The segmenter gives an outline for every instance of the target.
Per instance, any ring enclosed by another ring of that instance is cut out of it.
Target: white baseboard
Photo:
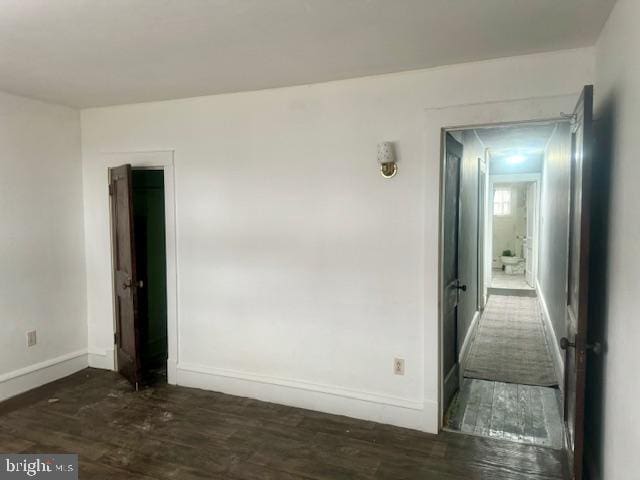
[[[88,365],[87,350],[82,350],[73,352],[45,361],[17,370],[0,375],[0,402],[19,394],[72,374],[87,367]]]
[[[88,354],[88,363],[90,367],[95,368],[109,370],[114,370],[115,366],[114,349],[99,349],[94,347],[90,347]]]
[[[556,336],[550,316],[546,300],[544,296],[538,280],[536,278],[536,289],[542,312],[543,322],[545,335],[547,339],[547,343],[551,346],[554,365],[559,386],[561,390],[564,388],[564,364],[563,355],[559,346],[559,342]]]
[[[178,374],[177,367],[177,361],[171,358],[167,358],[167,383],[171,385],[178,385],[177,378]]]
[[[459,355],[458,360],[460,367],[460,375],[463,376],[471,346],[475,337],[481,314],[481,311],[475,311],[472,321],[465,336]]]
[[[438,407],[436,402],[424,402],[312,383],[220,369],[197,365],[181,363],[177,367],[177,384],[180,385],[253,398],[264,401],[333,414],[341,415],[434,433],[438,432]]]

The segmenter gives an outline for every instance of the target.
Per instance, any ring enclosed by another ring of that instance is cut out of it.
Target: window
[[[511,214],[511,190],[508,188],[496,188],[494,192],[494,208],[493,208],[495,216],[506,216]]]

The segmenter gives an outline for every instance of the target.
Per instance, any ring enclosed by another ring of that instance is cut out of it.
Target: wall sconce
[[[382,142],[378,144],[377,158],[381,166],[380,170],[383,177],[387,178],[391,178],[396,175],[397,171],[396,159],[394,143],[392,142]]]

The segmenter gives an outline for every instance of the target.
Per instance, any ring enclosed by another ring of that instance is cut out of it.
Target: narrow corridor
[[[463,368],[461,387],[447,414],[447,429],[464,433],[508,440],[560,449],[562,445],[562,423],[560,411],[560,393],[551,355],[546,338],[538,300],[534,297],[491,295],[480,319]]]

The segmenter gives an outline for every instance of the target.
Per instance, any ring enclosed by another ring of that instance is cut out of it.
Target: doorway
[[[116,354],[116,368],[137,389],[142,385],[168,381],[167,371],[170,348],[172,311],[171,306],[175,285],[170,283],[175,264],[168,253],[174,251],[171,232],[173,228],[171,203],[166,195],[172,192],[172,178],[166,176],[169,166],[150,166],[139,160],[137,165],[126,164],[109,168],[109,193],[111,201],[111,219],[114,291],[114,339]],[[139,154],[128,154],[126,157],[138,159]],[[161,154],[150,154],[157,157]]]
[[[488,222],[491,248],[485,251],[484,264],[491,265],[489,281],[489,293],[529,296],[535,296],[535,281],[538,262],[539,208],[539,197],[542,165],[538,167],[534,165],[531,169],[540,171],[532,173],[505,175],[505,174],[490,175],[490,195],[488,199],[489,209]]]
[[[460,287],[455,289],[455,302],[443,302],[444,307],[457,304],[455,325],[445,324],[454,320],[444,311],[444,334],[449,329],[456,331],[458,339],[452,353],[458,356],[457,378],[452,383],[449,372],[445,378],[445,391],[450,401],[443,423],[445,429],[476,435],[487,436],[561,449],[563,443],[559,381],[554,362],[555,339],[546,333],[536,289],[536,268],[538,261],[539,209],[542,175],[548,146],[560,120],[521,124],[491,125],[447,131],[445,148],[444,223],[446,240],[447,225],[457,218],[458,242],[445,242],[443,265],[455,265]],[[459,168],[451,168],[452,146],[460,164]],[[458,175],[458,189],[451,188],[450,175]],[[565,143],[570,141],[568,133],[563,130]],[[568,182],[563,195],[569,198]],[[448,197],[459,196],[459,203]]]
[[[138,291],[138,312],[140,324],[140,361],[144,383],[166,380],[166,372],[168,352],[167,327],[166,243],[164,171],[144,168],[132,168],[132,194],[135,246],[135,257],[137,264],[137,277],[141,287]]]
[[[491,156],[478,142],[473,148],[473,138],[477,138],[479,129],[489,128],[552,124],[552,130],[545,148],[548,158],[545,162],[538,194],[540,200],[538,257],[533,279],[547,344],[551,347],[560,395],[558,399],[563,450],[572,478],[582,478],[585,369],[588,355],[600,355],[599,343],[587,344],[588,293],[589,275],[589,222],[591,207],[591,172],[593,159],[593,86],[585,86],[580,95],[457,106],[427,109],[427,136],[430,146],[439,146],[441,157],[440,169],[439,296],[440,349],[439,358],[440,372],[438,388],[439,396],[440,428],[446,428],[447,415],[451,407],[446,400],[444,359],[447,354],[443,335],[445,328],[443,261],[448,247],[444,240],[446,157],[446,137],[449,133],[459,141],[465,134],[468,140],[463,142],[462,175],[468,177],[467,166]],[[471,201],[464,194],[481,190],[474,182],[469,189],[466,181],[461,182],[460,195],[462,208],[461,219],[470,218],[464,205],[475,207],[478,212],[486,212],[480,228],[484,228],[484,242],[478,242],[482,258],[477,260],[481,301],[469,321],[458,358],[460,376],[458,395],[463,385],[470,348],[476,338],[483,315],[490,307],[491,264],[483,264],[483,259],[491,257],[491,230],[488,224],[490,201],[489,177],[499,173],[499,166],[492,157],[486,164],[484,207],[474,203],[483,201],[481,196]],[[468,233],[459,232],[460,238],[482,233],[476,224],[460,221],[460,229],[472,227]],[[471,396],[479,404],[487,404],[477,399],[484,398],[476,389]],[[460,292],[460,305],[471,288]],[[463,267],[459,273],[473,279],[475,275],[469,275]],[[533,297],[514,297],[521,302]],[[519,441],[519,434],[508,439]],[[502,123],[493,123],[500,118]],[[476,295],[467,295],[469,300]]]
[[[592,123],[593,87],[586,86],[572,114],[564,114],[552,119],[442,129],[440,265],[441,366],[447,356],[447,347],[458,356],[458,390],[449,401],[448,370],[441,370],[442,428],[468,434],[494,437],[564,450],[573,478],[581,478],[584,422],[584,383],[587,353],[599,355],[599,344],[586,344],[591,171],[593,146]],[[455,138],[462,148],[459,172],[457,212],[446,207],[457,203],[448,199],[448,154],[449,137]],[[457,254],[458,278],[456,326],[445,325],[452,318],[447,313],[447,289],[453,284],[444,278],[445,259]],[[499,244],[500,217],[515,216],[511,221],[509,245]],[[445,227],[458,217],[458,242],[446,242]],[[456,329],[463,343],[444,342],[447,329]],[[475,311],[465,312],[461,305],[477,304]],[[507,275],[511,283],[499,284]],[[467,260],[475,254],[476,264]],[[479,168],[484,157],[486,169]]]

